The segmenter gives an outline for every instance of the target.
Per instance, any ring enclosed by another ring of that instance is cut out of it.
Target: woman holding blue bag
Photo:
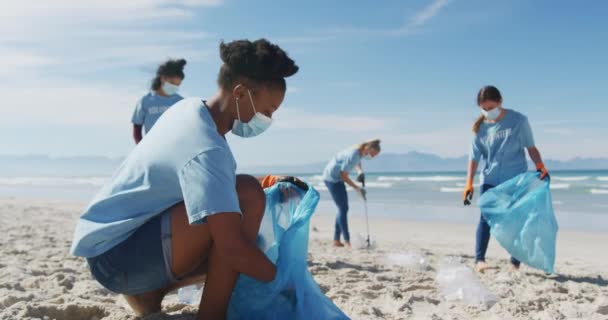
[[[540,174],[540,178],[545,179],[549,174],[543,163],[539,150],[535,146],[531,128],[526,116],[516,111],[502,108],[503,99],[500,92],[495,86],[485,86],[478,91],[477,102],[482,114],[473,126],[474,136],[471,147],[468,168],[467,181],[463,195],[464,206],[470,205],[474,192],[473,181],[479,162],[483,159],[485,164],[481,172],[481,194],[486,191],[528,170],[528,166],[525,154],[526,149]],[[481,215],[476,234],[476,250],[475,259],[477,272],[483,272],[488,268],[485,257],[490,237],[490,227],[485,218]],[[511,263],[515,270],[519,269],[520,262],[512,256]]]
[[[253,41],[241,40],[220,44],[220,55],[223,62],[217,78],[218,92],[210,99],[190,98],[182,100],[167,110],[147,136],[131,152],[109,182],[100,191],[78,220],[71,251],[73,255],[85,257],[94,278],[107,289],[123,295],[134,312],[142,317],[161,310],[162,300],[168,292],[192,284],[206,282],[196,319],[224,319],[239,273],[263,282],[271,282],[277,274],[277,268],[255,244],[265,207],[266,198],[259,181],[252,176],[236,174],[236,163],[225,136],[230,132],[240,137],[249,138],[262,134],[272,123],[272,116],[282,103],[286,92],[286,78],[298,72],[298,66],[281,48],[264,39]]]

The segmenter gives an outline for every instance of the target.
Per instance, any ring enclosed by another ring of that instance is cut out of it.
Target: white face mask
[[[497,107],[489,111],[482,109],[481,110],[482,115],[488,120],[493,121],[497,119],[500,115],[502,110],[501,107]]]
[[[237,112],[238,119],[235,119],[233,125],[232,129],[232,133],[238,136],[246,138],[249,137],[254,137],[262,133],[268,129],[272,123],[272,119],[263,114],[256,111],[252,97],[250,92],[248,89],[248,93],[250,100],[251,104],[255,113],[253,117],[249,122],[245,123],[241,121],[238,100],[236,100]]]
[[[179,89],[179,86],[173,84],[166,81],[162,84],[162,89],[165,94],[169,96],[170,96],[177,93]]]

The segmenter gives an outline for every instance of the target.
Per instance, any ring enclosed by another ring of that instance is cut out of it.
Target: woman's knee
[[[340,214],[342,215],[346,215],[348,213],[349,207],[347,203],[343,204],[341,204],[338,206]]]

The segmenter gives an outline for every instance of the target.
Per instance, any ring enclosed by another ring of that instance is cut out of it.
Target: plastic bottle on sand
[[[199,304],[202,293],[201,287],[197,285],[191,285],[189,286],[183,287],[178,290],[178,301],[183,304],[190,304],[188,305]]]

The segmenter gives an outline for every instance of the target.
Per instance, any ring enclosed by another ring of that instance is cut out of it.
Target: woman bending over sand
[[[334,156],[327,165],[323,173],[323,179],[338,209],[335,225],[334,241],[333,244],[338,247],[351,246],[347,215],[348,213],[348,198],[346,188],[346,183],[360,193],[365,200],[366,194],[365,189],[352,181],[349,175],[352,170],[356,168],[359,174],[356,180],[364,185],[364,181],[365,177],[362,169],[361,162],[362,158],[371,159],[377,156],[380,152],[380,140],[376,139],[345,149]],[[344,245],[340,240],[341,235],[346,243]]]
[[[183,99],[165,112],[149,133],[133,150],[108,183],[102,189],[79,219],[71,249],[74,255],[86,257],[94,278],[111,291],[123,294],[135,313],[141,316],[160,311],[163,298],[169,291],[206,279],[198,314],[198,319],[224,319],[233,288],[240,273],[265,282],[273,281],[277,269],[254,244],[265,209],[265,196],[259,181],[251,176],[235,174],[236,164],[225,136],[229,132],[244,138],[258,136],[271,125],[273,113],[280,107],[286,92],[285,78],[297,73],[298,68],[282,49],[262,38],[256,41],[242,40],[220,45],[220,56],[223,61],[218,78],[219,91],[208,101],[197,98]]]

